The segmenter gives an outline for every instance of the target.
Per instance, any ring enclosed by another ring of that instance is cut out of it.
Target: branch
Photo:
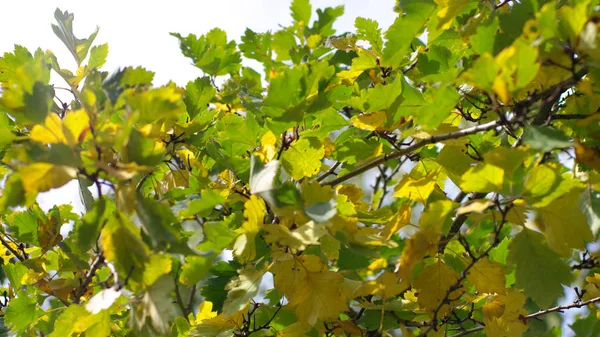
[[[577,302],[567,305],[557,306],[552,308],[541,310],[537,312],[528,315],[524,317],[526,321],[527,320],[532,318],[536,318],[553,312],[562,312],[562,311],[574,308],[580,308],[591,304],[600,303],[600,297],[596,297],[589,300],[582,302]],[[463,331],[457,334],[448,337],[460,337],[476,332],[483,330],[484,328],[483,326],[479,326],[468,330]]]
[[[79,304],[81,296],[85,293],[88,287],[96,273],[97,270],[103,265],[105,260],[102,252],[101,251],[92,264],[90,270],[75,294],[73,302],[76,304]]]
[[[2,245],[6,247],[8,251],[9,251],[18,259],[22,262],[26,259],[20,255],[19,254],[18,252],[14,250],[6,240],[0,236],[0,241],[2,244]]]
[[[405,148],[380,157],[360,167],[359,167],[344,175],[326,183],[324,185],[334,186],[359,175],[373,168],[390,160],[409,154],[414,151],[428,145],[443,141],[461,138],[465,136],[491,130],[503,125],[503,121],[498,120],[494,121],[457,131],[444,134],[435,135],[417,142],[412,145]],[[511,123],[513,120],[506,121]]]
[[[442,254],[446,246],[449,242],[459,231],[461,227],[467,219],[470,213],[465,213],[457,216],[454,220],[447,235],[441,237],[438,247],[438,252]],[[467,199],[470,200],[480,199],[485,197],[486,193],[475,192]],[[464,197],[464,193],[462,192],[455,198],[454,202],[460,203]]]

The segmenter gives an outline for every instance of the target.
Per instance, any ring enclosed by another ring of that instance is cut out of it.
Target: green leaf
[[[574,322],[574,323],[569,326],[575,333],[575,337],[594,337],[600,335],[600,322],[595,315],[588,314],[583,317],[578,317]]]
[[[502,191],[504,179],[504,171],[500,168],[490,164],[481,163],[476,166],[472,167],[462,175],[462,180],[460,184],[461,189],[465,191],[482,192]]]
[[[99,30],[98,27],[95,32],[90,35],[87,39],[79,39],[74,36],[73,29],[73,25],[74,15],[67,11],[63,12],[57,8],[54,14],[54,16],[58,24],[52,24],[52,28],[54,32],[65,45],[74,57],[79,67],[83,61],[87,56],[89,50]]]
[[[78,175],[78,180],[80,196],[81,201],[85,208],[86,212],[87,212],[91,211],[94,203],[94,199],[92,194],[89,189],[89,186],[93,185],[92,184],[92,182],[91,182],[84,177],[80,175],[79,177]]]
[[[224,221],[218,222],[206,222],[203,227],[205,238],[196,248],[197,249],[204,252],[216,252],[218,253],[229,246],[229,245],[239,234],[227,226],[234,220],[234,215]]]
[[[146,70],[144,67],[139,66],[135,68],[131,67],[125,68],[121,78],[120,82],[123,86],[130,87],[147,85],[151,85],[155,74],[154,72]]]
[[[209,271],[216,256],[212,254],[205,256],[187,256],[185,259],[185,263],[182,268],[179,277],[179,281],[183,284],[188,286],[192,286],[204,279],[204,278]]]
[[[141,282],[145,263],[149,262],[149,249],[145,243],[141,240],[141,236],[137,227],[127,218],[122,214],[117,212],[109,220],[103,228],[101,232],[101,242],[106,260],[112,262],[115,266],[120,276],[124,277],[131,274],[130,281]]]
[[[87,212],[75,229],[77,240],[77,244],[82,252],[86,252],[89,250],[99,237],[101,229],[110,216],[114,211],[114,203],[103,198],[99,198],[94,202],[91,210]]]
[[[224,302],[227,296],[228,291],[225,290],[225,287],[233,277],[237,276],[236,269],[240,266],[233,261],[229,263],[223,261],[219,261],[212,266],[209,272],[216,277],[207,279],[205,285],[201,288],[201,292],[207,301],[211,301],[213,304],[213,309],[216,310],[221,311]]]
[[[525,179],[523,197],[530,204],[535,207],[542,207],[546,206],[553,201],[567,193],[573,188],[581,186],[581,182],[573,178],[570,173],[561,174],[560,168],[546,164],[542,164],[531,169]]]
[[[187,204],[187,207],[180,212],[180,216],[184,216],[186,217],[196,215],[200,217],[207,217],[213,210],[217,206],[225,203],[225,199],[220,195],[211,189],[206,189],[201,191],[201,195],[200,199],[195,199],[191,201]]]
[[[235,40],[227,42],[226,33],[220,29],[216,28],[204,35],[198,38],[193,33],[184,38],[184,37],[176,33],[171,33],[171,35],[179,39],[182,52],[186,57],[191,58],[195,66],[212,76],[217,76],[237,73],[241,67],[241,56],[237,49]]]
[[[471,46],[476,53],[482,55],[486,53],[494,53],[494,44],[495,40],[499,27],[499,23],[497,17],[493,16],[485,24],[481,24],[477,26],[475,34],[471,35],[470,39],[471,43]]]
[[[371,261],[365,254],[349,247],[342,246],[339,252],[339,259],[336,265],[342,270],[353,270],[362,269],[368,267]]]
[[[25,210],[27,211],[13,213],[8,216],[6,223],[10,228],[12,235],[16,237],[18,241],[36,246],[39,245],[37,232],[39,227],[37,215],[31,210]]]
[[[172,226],[177,221],[169,206],[151,199],[143,197],[140,192],[138,196],[136,204],[136,211],[145,231],[150,236],[151,240],[159,245],[177,240],[179,236],[176,228]]]
[[[526,294],[532,298],[539,307],[550,307],[563,293],[562,284],[566,285],[570,284],[572,278],[570,267],[562,260],[558,254],[548,247],[543,238],[542,234],[524,228],[515,238],[512,243],[509,255],[509,262],[516,264],[516,283],[517,287],[523,288]]]
[[[553,201],[546,206],[537,209],[538,213],[535,220],[536,226],[546,233],[548,245],[560,254],[566,257],[571,255],[571,248],[580,249],[585,249],[587,243],[593,241],[594,237],[585,217],[579,207],[581,191],[578,189],[571,189],[571,191],[563,196]]]
[[[414,38],[423,31],[425,24],[435,8],[435,4],[431,1],[411,1],[403,6],[402,12],[388,30],[385,34],[386,40],[385,47],[383,51],[383,56],[381,62],[382,66],[390,66],[394,67],[402,65],[404,56],[406,56],[410,48],[410,46]]]
[[[209,77],[206,76],[200,77],[193,81],[188,82],[185,89],[184,103],[185,103],[190,118],[193,119],[202,112],[208,110],[208,105],[216,94],[216,89],[212,85]]]
[[[149,322],[154,329],[159,333],[164,335],[168,333],[170,326],[169,322],[173,309],[173,302],[170,296],[175,284],[173,279],[168,275],[164,275],[154,283],[145,293],[137,307],[133,309],[134,316],[132,320],[137,329],[143,328]]]
[[[308,26],[311,16],[312,11],[312,7],[309,0],[293,0],[290,6],[291,13],[293,20],[303,26]]]
[[[524,129],[523,142],[533,149],[538,151],[547,152],[560,148],[564,148],[572,146],[573,144],[570,140],[562,131],[549,127],[540,127],[531,125]]]
[[[152,167],[162,162],[165,152],[163,148],[157,147],[155,141],[145,137],[136,129],[132,129],[126,147],[126,157],[124,158],[126,162],[134,162],[140,165]]]
[[[316,138],[302,138],[294,143],[282,154],[282,162],[283,166],[293,179],[299,180],[305,177],[311,177],[315,175],[320,171],[321,165],[321,161],[324,155],[324,148],[322,143]]]
[[[92,47],[90,54],[90,58],[88,62],[86,70],[97,69],[101,68],[105,64],[108,53],[108,44],[105,43],[101,45]]]
[[[7,325],[14,331],[21,333],[38,317],[36,306],[36,301],[35,297],[31,297],[24,291],[19,291],[16,295],[16,297],[11,300],[5,312],[4,319]]]
[[[306,89],[302,84],[307,73],[306,68],[304,67],[295,67],[293,68],[287,68],[271,80],[269,87],[267,96],[263,103],[266,106],[271,107],[271,109],[263,109],[264,113],[271,117],[280,117],[288,108],[296,106],[306,98]]]
[[[580,207],[587,218],[587,222],[595,236],[600,230],[600,198],[597,193],[592,190],[588,188],[581,195]]]
[[[381,54],[383,49],[383,40],[381,36],[381,30],[378,25],[377,21],[360,17],[357,17],[355,21],[355,25],[357,33],[357,38],[368,41],[372,48],[376,53]]]
[[[460,97],[454,86],[448,85],[450,86],[444,86],[431,90],[429,95],[426,98],[426,103],[416,112],[415,121],[419,124],[426,126],[431,129],[436,128],[451,114],[452,110],[456,105]]]

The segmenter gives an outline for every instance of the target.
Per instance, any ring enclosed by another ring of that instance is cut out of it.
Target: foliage
[[[101,70],[108,54],[108,45],[93,45],[98,30],[85,39],[75,38],[72,13],[56,10],[54,30],[76,60],[77,70],[62,69],[53,53],[17,47],[0,58],[0,173],[4,179],[0,200],[3,297],[1,335],[31,336],[377,336],[393,334],[407,336],[561,336],[565,309],[585,307],[594,317],[600,297],[600,280],[597,244],[600,221],[600,77],[599,2],[595,0],[549,0],[493,1],[403,0],[396,3],[397,20],[385,31],[372,19],[356,18],[356,33],[336,34],[332,23],[343,14],[343,7],[319,9],[315,17],[308,0],[294,0],[291,5],[293,24],[274,32],[258,33],[248,29],[238,44],[217,28],[201,36],[172,34],[180,43],[182,51],[204,75],[181,88],[172,83],[159,87],[152,86],[153,72],[129,66],[111,74]],[[76,215],[69,204],[42,210],[35,201],[38,195],[72,182],[78,184],[86,213]],[[597,335],[596,320],[584,318],[572,324],[579,337]],[[242,58],[259,61],[261,70],[242,66]],[[65,87],[50,85],[51,71],[65,81]],[[63,103],[56,93],[61,89],[73,97]]]

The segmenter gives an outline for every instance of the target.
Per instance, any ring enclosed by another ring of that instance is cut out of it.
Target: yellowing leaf
[[[415,267],[427,254],[432,255],[436,254],[439,240],[441,235],[441,231],[437,230],[433,227],[429,227],[421,229],[410,238],[407,243],[398,262],[397,274],[404,284],[410,284],[412,273]]]
[[[265,236],[264,238],[267,243],[276,244],[279,246],[286,246],[298,250],[305,250],[307,245],[318,245],[321,237],[328,233],[325,225],[316,223],[312,221],[310,221],[294,230],[289,230],[287,227],[279,224],[270,225],[265,227]]]
[[[485,304],[482,309],[484,316],[484,329],[486,336],[497,337],[516,337],[521,335],[528,327],[521,318],[527,315],[527,312],[522,308],[525,303],[525,296],[516,290],[509,290],[506,295],[497,295]]]
[[[89,129],[89,118],[86,111],[82,110],[75,111],[69,111],[62,120],[57,114],[52,113],[47,116],[43,125],[39,124],[34,126],[31,131],[30,137],[32,140],[47,144],[61,143],[73,146],[82,141],[80,138],[85,136],[84,132]]]
[[[468,272],[467,277],[467,281],[475,286],[475,287],[479,293],[495,293],[502,294],[506,293],[505,284],[505,272],[500,264],[496,262],[492,262],[486,257],[476,262]]]
[[[502,189],[504,178],[504,172],[501,168],[485,163],[481,163],[476,166],[472,167],[463,174],[460,186],[463,191],[486,192],[496,191],[500,192]]]
[[[256,195],[252,195],[249,200],[244,203],[244,216],[246,220],[238,231],[240,235],[237,239],[234,245],[234,254],[239,257],[242,262],[252,261],[256,255],[255,239],[257,234],[264,225],[263,221],[265,214],[266,207],[264,201]]]
[[[348,309],[346,299],[343,295],[342,291],[344,280],[343,276],[335,272],[327,271],[322,272],[310,272],[306,274],[306,278],[300,281],[294,292],[289,297],[289,306],[295,308],[296,315],[300,321],[314,327],[318,320],[324,321],[338,317],[340,313]]]
[[[320,171],[321,165],[321,161],[324,155],[324,147],[322,143],[315,138],[302,138],[294,143],[282,154],[282,163],[287,172],[291,175],[294,180],[299,180],[305,177],[311,177],[315,175]]]
[[[370,113],[363,114],[356,116],[352,118],[352,124],[357,128],[370,131],[380,130],[384,127],[387,121],[387,115],[385,111],[381,110],[382,111],[377,111]]]
[[[470,213],[482,213],[489,208],[489,207],[492,203],[492,201],[491,200],[483,199],[477,199],[479,200],[474,200],[466,205],[465,206],[461,206],[457,211],[457,215],[465,214]]]
[[[400,207],[397,213],[392,220],[386,223],[382,232],[381,233],[382,236],[388,239],[392,237],[396,232],[406,225],[410,224],[411,215],[412,209],[409,203],[403,203]]]
[[[172,263],[171,259],[168,255],[164,254],[153,254],[145,265],[143,273],[143,281],[146,286],[150,286],[163,275],[168,273],[171,271]]]
[[[401,198],[406,198],[420,202],[425,204],[430,195],[435,188],[439,172],[439,169],[419,179],[414,179],[409,174],[405,175],[401,181],[396,185],[395,190],[394,197]]]
[[[60,165],[56,165],[48,163],[34,163],[20,170],[23,187],[25,192],[35,194],[47,191],[51,189],[60,187],[67,183],[76,176],[76,169],[68,166]]]
[[[246,269],[239,271],[239,275],[230,281],[225,288],[225,290],[229,290],[227,297],[223,305],[223,314],[226,316],[232,316],[242,309],[247,306],[249,302],[258,292],[265,270],[256,270],[251,267],[246,268]]]
[[[203,301],[198,307],[198,312],[195,319],[196,324],[200,324],[202,321],[207,320],[213,318],[217,316],[217,312],[212,311],[213,305],[213,303],[209,301]]]
[[[384,258],[379,258],[375,260],[368,266],[368,270],[373,271],[377,271],[381,269],[387,268],[388,264],[387,260]]]
[[[276,157],[277,153],[276,145],[277,141],[277,137],[270,130],[262,136],[261,141],[261,145],[259,149],[255,154],[261,159],[261,161],[266,163],[272,160]]]
[[[424,267],[421,273],[415,278],[414,286],[418,293],[418,302],[420,307],[426,310],[427,314],[431,317],[433,317],[434,310],[438,307],[443,300],[456,299],[458,296],[457,290],[452,291],[448,299],[446,296],[450,289],[458,280],[459,275],[450,267],[440,260],[435,263]],[[445,304],[440,307],[438,315],[440,316],[448,312],[450,308],[450,304]]]
[[[570,248],[584,249],[587,242],[593,241],[593,235],[591,230],[587,223],[587,219],[580,209],[579,205],[580,189],[572,189],[569,193],[555,200],[546,206],[538,209],[538,214],[535,221],[537,227],[539,228],[546,234],[548,245],[561,255],[566,256],[570,256]]]
[[[577,142],[575,146],[575,150],[576,158],[577,162],[581,163],[599,172],[600,172],[600,150],[595,148],[589,147]]]
[[[594,275],[587,276],[585,281],[589,283],[584,288],[585,292],[584,296],[584,300],[588,300],[593,298],[600,297],[600,274],[596,273],[594,273]]]
[[[398,276],[393,273],[394,272],[386,271],[378,276],[376,280],[370,281],[364,284],[359,291],[362,294],[369,295],[374,295],[382,297],[384,301],[385,301],[397,295],[407,288],[407,287],[399,282]]]

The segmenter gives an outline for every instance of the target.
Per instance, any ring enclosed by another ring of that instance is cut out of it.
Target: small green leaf
[[[311,16],[312,11],[312,7],[309,0],[293,0],[291,4],[290,9],[292,14],[292,18],[298,23],[306,27],[309,23]]]

